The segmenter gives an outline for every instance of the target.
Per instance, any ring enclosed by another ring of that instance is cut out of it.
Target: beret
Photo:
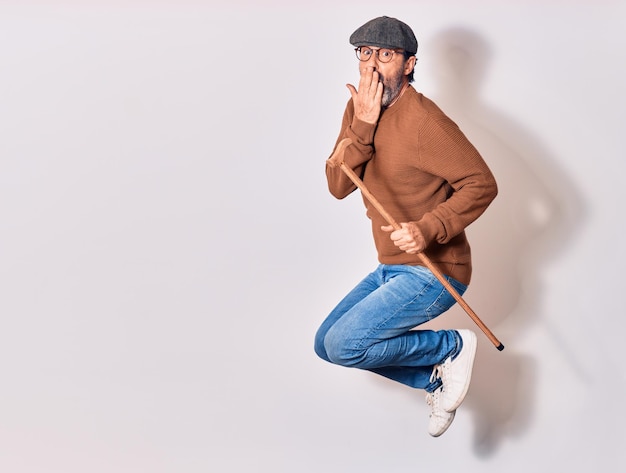
[[[369,21],[357,29],[350,37],[350,43],[356,47],[363,46],[375,46],[394,49],[399,48],[413,54],[417,53],[418,43],[412,30],[408,25],[397,19],[385,16],[382,16]]]

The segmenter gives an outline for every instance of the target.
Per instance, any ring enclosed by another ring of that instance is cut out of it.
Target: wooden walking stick
[[[481,320],[471,308],[437,268],[433,264],[429,258],[422,252],[417,254],[422,262],[434,275],[484,333],[499,351],[503,350],[504,346]],[[402,228],[369,191],[355,172],[344,163],[342,158],[340,168],[361,191],[364,196],[377,210],[383,217],[396,231]],[[337,146],[335,151],[329,160],[337,162],[339,156],[343,157],[343,153],[345,149],[352,141],[348,138],[344,138]]]

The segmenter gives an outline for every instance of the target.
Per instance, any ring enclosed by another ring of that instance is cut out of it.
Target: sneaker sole
[[[465,338],[463,338],[464,348],[469,348],[471,351],[470,360],[468,364],[468,369],[466,373],[466,377],[467,381],[465,384],[464,389],[455,404],[451,406],[441,406],[445,411],[451,413],[455,411],[460,405],[463,401],[466,396],[469,389],[473,366],[477,348],[477,339],[476,335],[472,332],[468,330],[468,336]]]

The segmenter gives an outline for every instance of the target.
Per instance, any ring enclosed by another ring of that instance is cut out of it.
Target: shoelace
[[[440,404],[440,400],[441,388],[439,388],[432,393],[428,392],[426,394],[426,400],[427,404],[431,407],[431,411],[430,416],[432,417],[436,412],[440,411],[439,404]]]
[[[439,364],[434,366],[434,368],[430,377],[430,383],[435,382],[438,378],[442,378],[442,382],[446,380],[444,380],[445,373],[446,375],[446,370],[444,370],[442,365],[440,364]]]
[[[441,386],[431,393],[427,392],[426,395],[426,400],[427,404],[431,407],[431,412],[430,416],[432,417],[436,412],[440,410],[440,397],[442,393],[443,387]],[[443,382],[444,370],[440,364],[439,364],[434,366],[433,370],[430,377],[430,381],[431,383],[435,382],[438,378],[442,378]]]
[[[430,378],[430,382],[433,383],[438,379],[442,379],[442,386],[438,387],[436,390],[431,393],[426,393],[427,404],[435,409],[435,408],[439,409],[440,394],[441,396],[443,390],[443,386],[446,384],[448,371],[444,367],[445,361],[444,364],[439,364],[435,365],[431,374]]]

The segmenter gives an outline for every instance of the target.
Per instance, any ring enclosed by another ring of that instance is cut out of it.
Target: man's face
[[[379,79],[383,84],[383,92],[382,103],[383,107],[389,106],[398,96],[408,79],[407,75],[413,70],[409,63],[411,58],[407,61],[404,60],[404,54],[400,51],[395,51],[389,63],[380,61],[380,48],[372,47],[368,48],[374,51],[368,61],[360,61],[359,65],[361,74],[367,67],[374,67],[379,74]],[[382,50],[386,52],[391,50]]]

